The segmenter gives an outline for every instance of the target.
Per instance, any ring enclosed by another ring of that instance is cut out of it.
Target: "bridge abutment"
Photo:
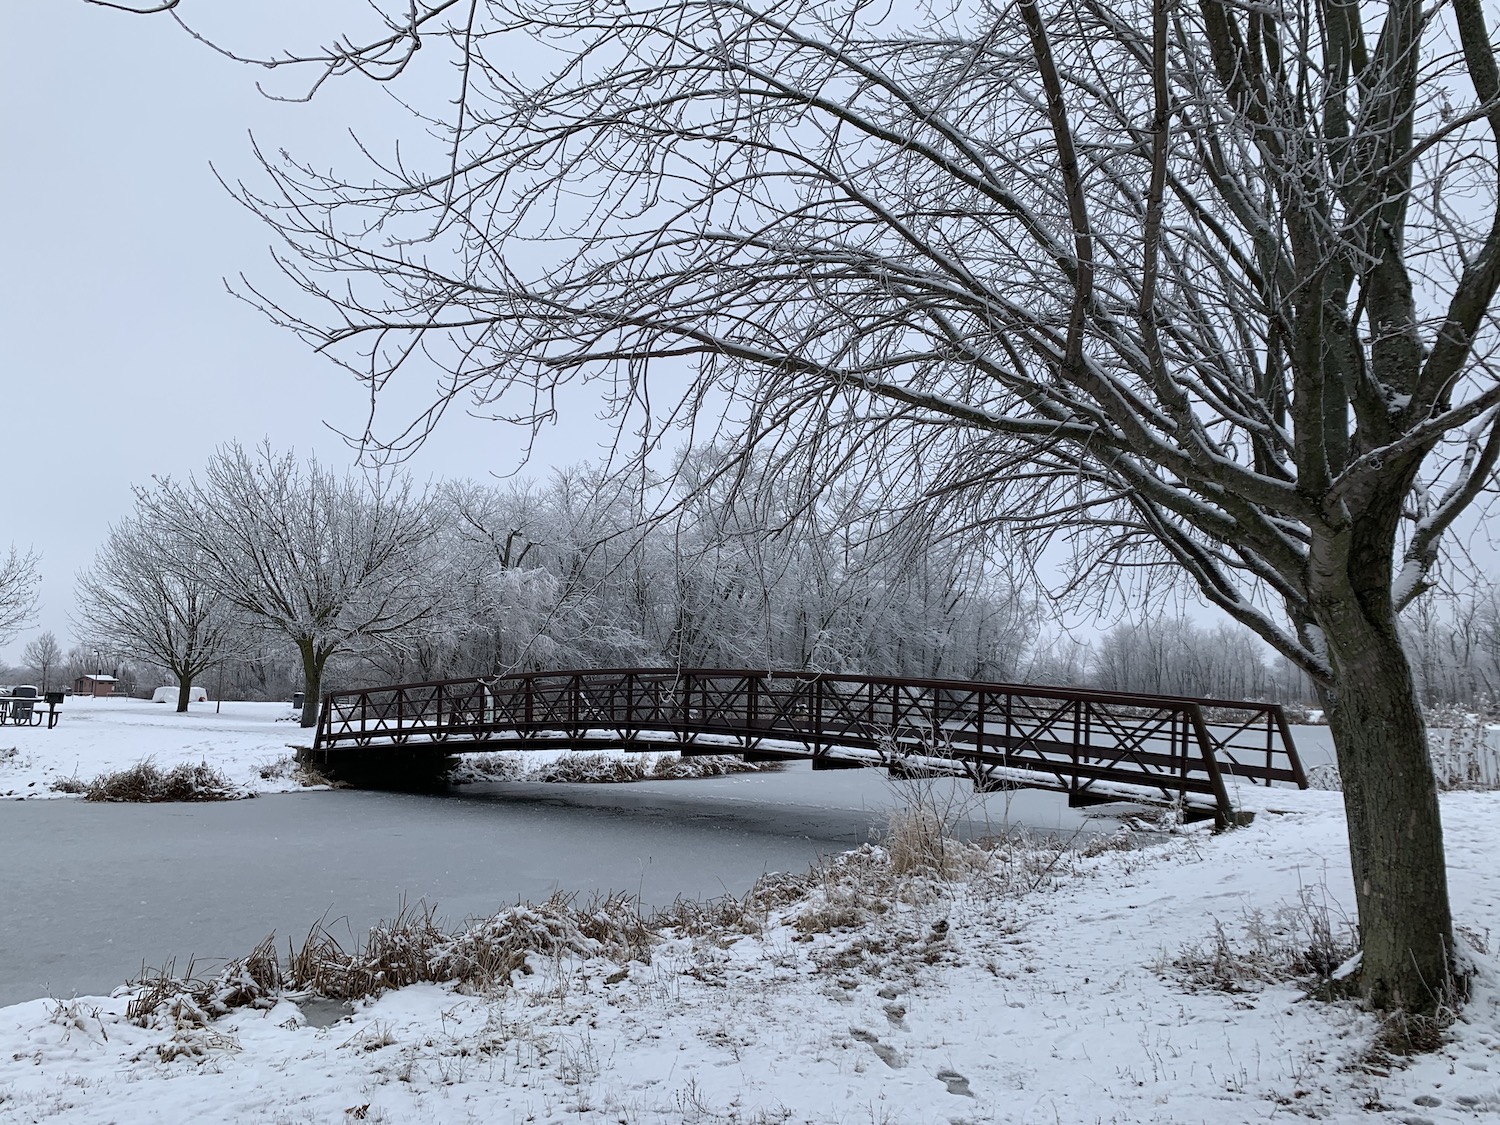
[[[427,747],[397,746],[372,746],[356,749],[298,750],[298,759],[316,769],[332,782],[355,788],[424,793],[440,792],[449,789],[449,777],[460,760],[454,755]]]

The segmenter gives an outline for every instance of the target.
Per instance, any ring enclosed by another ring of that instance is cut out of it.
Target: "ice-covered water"
[[[193,956],[203,964],[243,954],[270,931],[297,939],[323,914],[352,938],[408,900],[425,899],[453,922],[517,901],[544,899],[555,890],[630,892],[648,907],[664,905],[679,895],[698,898],[742,893],[766,870],[804,870],[820,856],[861,844],[883,825],[898,795],[877,770],[813,772],[801,765],[783,771],[694,781],[605,785],[503,785],[467,787],[459,796],[433,797],[349,791],[270,795],[230,804],[96,805],[73,800],[0,804],[0,850],[5,872],[0,928],[0,1005],[41,996],[107,992],[149,965],[175,957],[179,973]],[[1072,834],[1090,823],[1055,794],[1026,792],[982,798],[954,788],[975,832],[996,831],[1008,824]]]

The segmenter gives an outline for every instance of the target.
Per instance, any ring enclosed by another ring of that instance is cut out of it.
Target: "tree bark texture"
[[[1456,978],[1441,821],[1422,712],[1416,703],[1411,670],[1392,619],[1372,621],[1353,607],[1328,637],[1334,681],[1323,693],[1343,783],[1353,877],[1362,931],[1361,980],[1373,1007],[1428,1012],[1454,999]]]

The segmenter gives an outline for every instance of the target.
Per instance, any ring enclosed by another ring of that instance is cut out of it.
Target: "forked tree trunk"
[[[1361,987],[1375,1008],[1429,1013],[1463,991],[1464,982],[1452,961],[1452,922],[1449,905],[1440,815],[1422,715],[1416,699],[1411,670],[1392,620],[1373,624],[1363,612],[1340,613],[1336,626],[1325,628],[1334,676],[1324,700],[1342,777],[1353,875],[1362,933]]]

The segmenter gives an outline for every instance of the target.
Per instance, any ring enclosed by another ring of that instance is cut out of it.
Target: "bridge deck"
[[[458,753],[499,750],[620,748],[630,751],[675,750],[685,754],[741,754],[748,758],[810,760],[815,769],[882,766],[897,774],[948,773],[967,777],[982,790],[1019,786],[1061,790],[1075,803],[1126,799],[1181,803],[1188,811],[1229,823],[1233,815],[1224,777],[1307,786],[1284,715],[1278,705],[993,683],[734,670],[609,669],[520,674],[486,679],[469,678],[329,693],[323,701],[312,760],[335,774],[357,772],[361,764],[419,764]]]

